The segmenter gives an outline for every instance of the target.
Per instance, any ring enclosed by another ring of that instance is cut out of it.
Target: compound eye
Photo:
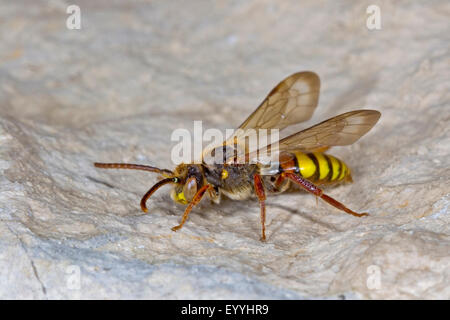
[[[188,179],[183,188],[183,192],[185,199],[189,202],[192,200],[197,192],[197,182],[195,177],[192,177]]]

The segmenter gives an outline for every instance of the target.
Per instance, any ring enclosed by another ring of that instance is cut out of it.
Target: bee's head
[[[200,165],[191,164],[187,165],[183,164],[179,164],[174,171],[174,182],[175,184],[171,192],[171,196],[174,201],[181,204],[185,205],[192,201],[199,188],[201,188],[203,184],[203,178],[202,171]]]

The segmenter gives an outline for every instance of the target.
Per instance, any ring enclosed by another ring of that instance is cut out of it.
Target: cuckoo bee
[[[235,200],[241,200],[256,196],[260,206],[260,218],[262,227],[261,240],[265,240],[266,195],[280,193],[292,188],[299,188],[305,190],[340,210],[357,217],[367,216],[367,213],[357,213],[326,194],[319,186],[352,181],[350,168],[341,160],[324,152],[333,146],[351,145],[372,128],[381,116],[380,112],[373,110],[355,110],[336,116],[311,127],[290,135],[278,141],[275,148],[270,144],[263,148],[278,156],[275,163],[259,162],[257,155],[259,151],[245,149],[238,155],[235,151],[230,154],[229,150],[235,150],[242,137],[237,133],[214,150],[223,149],[225,154],[223,163],[208,163],[202,160],[195,163],[184,163],[177,166],[173,171],[145,165],[117,163],[94,163],[99,168],[132,169],[154,172],[161,175],[160,179],[143,197],[140,203],[142,211],[147,212],[146,202],[154,192],[162,186],[168,184],[173,185],[171,196],[173,200],[187,206],[179,224],[173,227],[173,231],[179,230],[185,223],[191,211],[205,195],[218,204],[222,195]],[[273,89],[255,111],[241,124],[236,132],[246,132],[247,129],[281,129],[310,119],[318,103],[320,84],[319,76],[312,72],[306,71],[293,74],[282,81]],[[261,130],[254,130],[256,135]]]

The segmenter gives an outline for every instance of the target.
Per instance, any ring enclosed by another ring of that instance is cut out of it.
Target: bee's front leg
[[[255,173],[254,178],[254,186],[256,194],[259,200],[261,212],[262,235],[261,240],[264,241],[266,240],[265,231],[265,212],[266,214],[265,207],[265,203],[266,197],[264,189],[264,186],[260,175]]]
[[[173,231],[176,231],[182,228],[182,227],[187,219],[189,214],[193,207],[199,203],[206,191],[210,188],[211,188],[211,185],[207,184],[206,184],[195,194],[191,202],[189,203],[187,208],[186,208],[184,213],[180,224],[170,229]]]

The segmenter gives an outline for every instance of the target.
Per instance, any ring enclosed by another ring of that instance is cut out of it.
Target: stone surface
[[[0,298],[68,299],[107,298],[263,298],[286,299],[323,298],[371,299],[450,298],[450,232],[449,228],[450,180],[450,99],[448,13],[450,9],[448,1],[421,2],[399,1],[380,1],[382,30],[368,31],[365,2],[269,1],[190,1],[189,7],[176,2],[102,1],[73,1],[81,7],[82,30],[66,29],[66,4],[62,1],[0,1],[0,294]],[[319,108],[308,125],[340,113],[362,107],[380,110],[383,117],[371,132],[353,146],[333,149],[353,170],[355,183],[331,189],[327,192],[356,210],[370,212],[370,217],[359,219],[342,213],[306,194],[286,194],[268,199],[267,243],[259,242],[259,210],[257,202],[224,200],[219,207],[203,201],[180,232],[174,233],[169,228],[177,224],[184,208],[171,202],[167,187],[157,192],[149,203],[150,214],[140,212],[139,199],[157,179],[156,175],[135,171],[105,171],[94,168],[91,162],[135,162],[170,168],[171,132],[177,128],[193,129],[193,120],[202,120],[205,127],[231,128],[239,124],[283,77],[299,70],[313,70],[321,76],[322,86]]]

